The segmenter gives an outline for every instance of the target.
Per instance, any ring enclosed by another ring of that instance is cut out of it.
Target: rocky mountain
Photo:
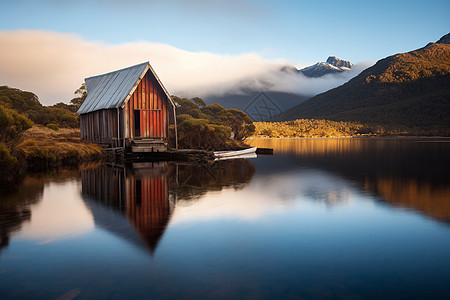
[[[348,61],[342,60],[334,56],[329,56],[326,62],[326,63],[330,64],[336,67],[343,68],[347,68],[349,69],[354,65]]]
[[[329,56],[326,62],[319,62],[313,65],[299,70],[303,74],[308,77],[321,77],[328,74],[338,73],[346,71],[350,69],[354,65],[348,61],[342,60],[333,56]]]
[[[429,43],[426,47],[406,53],[396,54],[380,60],[373,66],[365,70],[345,84],[321,94],[317,95],[277,116],[274,120],[290,120],[302,118],[328,119],[338,121],[355,121],[396,132],[411,132],[425,134],[431,134],[450,135],[450,46],[448,42],[448,34],[435,43]]]
[[[245,112],[255,121],[261,121],[269,119],[310,98],[312,95],[306,93],[302,95],[287,92],[271,91],[273,84],[270,77],[254,78],[248,82],[242,81],[238,92],[231,91],[224,95],[210,95],[204,99],[207,104],[218,103],[227,108],[235,108]],[[343,72],[350,69],[353,65],[348,61],[342,60],[333,56],[329,56],[326,62],[320,62],[312,66],[299,70],[291,65],[285,65],[278,70],[279,73],[273,73],[271,77],[283,76],[287,75],[290,80],[298,80],[301,73],[309,77],[320,77],[327,74]],[[256,81],[259,88],[254,88]]]

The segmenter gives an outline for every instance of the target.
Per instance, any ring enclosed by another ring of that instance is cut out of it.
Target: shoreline
[[[285,140],[296,139],[446,139],[450,140],[450,136],[396,136],[345,136],[341,137],[250,137],[245,140],[249,140],[270,139],[276,140],[280,140],[287,139]]]
[[[19,141],[12,147],[8,149],[4,148],[3,158],[0,163],[3,167],[0,171],[0,188],[3,189],[22,180],[25,176],[29,174],[50,171],[57,169],[79,167],[82,163],[93,162],[100,162],[105,159],[105,151],[100,146],[92,144],[81,142],[80,138],[79,129],[73,128],[62,128],[58,130],[50,129],[41,125],[35,125],[24,132]]]
[[[28,175],[35,173],[45,172],[70,168],[78,168],[84,163],[101,163],[107,160],[107,154],[103,148],[95,144],[81,142],[78,128],[63,128],[56,131],[40,125],[35,125],[25,132],[21,138],[19,143],[11,150],[11,155],[16,161],[14,165],[8,170],[4,170],[0,182],[0,189],[6,189],[9,184],[13,184],[19,182]],[[376,140],[415,140],[427,142],[450,142],[450,137],[442,136],[388,136],[366,135],[358,135],[356,136],[322,137],[250,137],[243,141],[268,140],[349,140],[353,139]]]

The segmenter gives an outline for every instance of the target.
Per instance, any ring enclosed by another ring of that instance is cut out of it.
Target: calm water
[[[109,166],[88,165],[77,171],[63,171],[49,176],[29,177],[17,189],[2,193],[0,201],[0,299],[110,299],[123,298],[146,299],[232,299],[327,299],[448,299],[450,290],[450,140],[346,139],[299,139],[295,140],[252,140],[256,146],[275,148],[275,155],[246,160],[232,160],[203,165],[164,163],[136,164],[126,169]]]

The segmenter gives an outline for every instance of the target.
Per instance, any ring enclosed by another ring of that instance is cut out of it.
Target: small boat
[[[229,151],[214,151],[214,157],[217,158],[223,158],[239,156],[251,154],[253,154],[256,152],[257,148],[258,147],[251,147],[253,148],[241,149],[243,150]]]
[[[244,159],[257,158],[257,154],[255,153],[250,153],[248,154],[243,154],[235,156],[223,157],[218,158],[214,158],[214,161],[218,161],[234,159]]]

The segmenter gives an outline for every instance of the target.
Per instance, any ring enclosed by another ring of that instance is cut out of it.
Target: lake
[[[259,139],[250,141],[251,145],[274,148],[274,155],[201,164],[164,162],[136,163],[127,168],[96,164],[84,165],[78,170],[63,170],[26,177],[21,186],[2,192],[0,204],[0,299],[13,299],[272,299],[447,299],[450,291],[450,139],[374,139]]]

